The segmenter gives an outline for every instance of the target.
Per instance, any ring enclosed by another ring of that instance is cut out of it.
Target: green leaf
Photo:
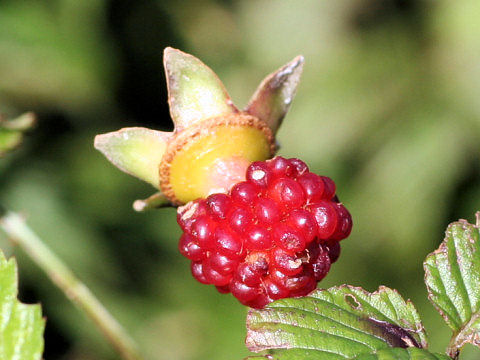
[[[448,356],[440,354],[431,353],[425,349],[413,348],[409,348],[405,349],[401,348],[391,348],[380,350],[376,353],[360,355],[349,359],[360,360],[452,360]],[[301,359],[316,360],[328,359],[324,354],[304,351],[303,352],[296,349],[286,350],[278,354],[250,357],[246,359],[250,359],[289,360],[297,360]]]
[[[452,223],[448,226],[444,240],[436,251],[428,255],[424,263],[425,280],[430,300],[453,331],[453,335],[447,352],[454,357],[467,342],[480,347],[480,253],[479,230],[478,225],[480,213],[477,213],[477,225],[473,225],[464,220]]]
[[[296,58],[265,78],[259,86],[250,100],[246,110],[250,114],[255,116],[262,120],[276,133],[283,119],[286,114],[295,95],[303,68],[304,59],[303,56],[297,56]]]
[[[21,142],[23,138],[22,132],[30,129],[35,123],[36,119],[34,113],[28,112],[13,119],[7,119],[0,115],[0,157],[17,147]]]
[[[216,116],[238,112],[231,100],[223,84],[213,71],[196,57],[173,48],[167,47],[164,51],[164,65],[166,74],[168,91],[168,99],[170,107],[170,113],[176,130],[184,129],[193,123],[207,119]]]
[[[159,172],[159,166],[162,158],[166,150],[168,140],[172,133],[157,131],[145,128],[136,127],[132,127],[96,136],[94,145],[96,149],[102,152],[107,158],[110,161],[121,170],[129,174],[137,177],[149,183],[158,189],[160,185]]]
[[[0,359],[13,359],[30,360],[41,359],[44,345],[43,336],[45,322],[42,317],[40,305],[29,305],[21,303],[17,300],[18,289],[17,286],[17,268],[15,260],[11,258],[8,262],[0,250],[0,314],[3,314],[0,318]]]
[[[377,292],[370,293],[360,288],[345,285],[324,290],[316,290],[307,297],[283,299],[272,303],[262,310],[250,310],[247,319],[247,333],[246,344],[249,350],[256,352],[267,350],[282,359],[291,359],[295,357],[280,357],[291,353],[300,358],[317,359],[347,359],[364,354],[371,354],[383,349],[393,347],[418,347],[427,348],[426,335],[416,309],[410,301],[406,301],[394,290],[381,286]]]
[[[381,350],[374,354],[366,355],[361,355],[355,358],[355,360],[452,360],[447,355],[431,353],[425,349],[411,348],[406,349],[398,348],[393,348],[391,349],[387,349]]]
[[[4,155],[6,153],[12,150],[20,144],[22,140],[22,133],[18,131],[4,129],[0,127],[0,157]]]

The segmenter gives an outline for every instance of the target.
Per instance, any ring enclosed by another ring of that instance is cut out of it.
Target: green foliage
[[[22,139],[22,135],[21,132],[17,131],[9,130],[0,128],[0,156],[2,156],[9,151],[10,151],[19,145]]]
[[[426,350],[417,348],[390,348],[386,349],[383,349],[371,354],[365,354],[349,359],[360,360],[450,360],[449,356],[438,354],[434,354]],[[334,359],[338,359],[335,355],[331,356],[321,353],[308,350],[303,350],[293,349],[288,351],[278,352],[273,351],[273,359],[270,355],[250,357],[246,360],[262,359],[277,360],[295,360],[304,359],[313,360]]]
[[[369,293],[358,287],[342,286],[313,292],[308,297],[295,299],[283,299],[273,303],[262,310],[251,310],[247,319],[247,336],[246,343],[250,350],[256,352],[269,349],[284,349],[283,351],[275,350],[274,354],[284,354],[279,359],[307,358],[338,359],[350,359],[361,354],[372,354],[387,347],[408,347],[413,346],[425,348],[427,346],[425,333],[416,309],[410,301],[406,301],[394,290],[382,286],[377,292]]]
[[[29,305],[21,303],[17,299],[17,268],[15,260],[11,258],[8,262],[0,250],[0,314],[2,315],[0,319],[0,359],[40,360],[42,356],[44,344],[43,337],[45,322],[42,318],[41,309],[39,305]]]
[[[21,143],[23,136],[22,132],[32,127],[35,121],[35,116],[31,113],[25,113],[17,118],[8,120],[4,118],[0,115],[0,158],[6,153],[14,149]]]
[[[447,229],[445,239],[437,250],[427,257],[424,265],[425,271],[425,278],[430,300],[452,330],[453,334],[448,352],[453,355],[467,343],[473,344],[480,347],[480,246],[478,225],[473,225],[464,220],[452,224]],[[477,212],[477,219],[480,214]]]
[[[448,356],[439,354],[433,354],[428,351],[423,349],[413,348],[401,349],[403,348],[394,348],[388,349],[381,350],[374,354],[365,355],[361,355],[355,358],[355,360],[443,360],[450,359]]]
[[[105,92],[105,86],[109,81],[109,76],[114,66],[110,56],[113,50],[107,43],[102,41],[102,35],[98,33],[102,26],[105,1],[76,2],[68,0],[61,0],[53,4],[49,2],[3,2],[0,10],[0,77],[2,81],[0,85],[0,92],[15,96],[27,103],[33,101],[37,106],[54,102],[60,106],[73,112],[85,106],[96,106],[103,101],[108,101],[108,96]]]

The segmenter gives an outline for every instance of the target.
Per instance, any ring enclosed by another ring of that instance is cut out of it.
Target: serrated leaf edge
[[[433,276],[431,271],[433,266],[427,262],[431,259],[437,266],[437,255],[442,255],[449,251],[447,247],[448,236],[454,226],[460,225],[465,229],[466,226],[471,226],[480,231],[480,212],[476,212],[476,224],[470,224],[466,219],[461,219],[455,222],[449,224],[445,233],[445,237],[437,249],[428,254],[423,264],[425,274],[424,275],[424,281],[426,285],[428,293],[428,299],[447,324],[452,329],[453,333],[446,353],[455,360],[458,356],[461,348],[468,343],[475,345],[480,347],[480,334],[476,331],[468,337],[464,337],[465,330],[469,328],[470,325],[480,319],[480,309],[472,314],[470,320],[463,325],[459,324],[453,324],[451,320],[456,319],[452,316],[448,316],[446,312],[433,300],[438,292],[434,291],[428,284],[427,280],[429,276]],[[462,320],[457,308],[448,295],[447,296],[448,300],[457,313],[457,318]],[[444,290],[445,289],[445,285],[442,279],[441,284]],[[471,304],[469,296],[467,297],[470,304]],[[459,329],[455,331],[454,327]],[[462,285],[463,283],[463,276],[462,278]]]
[[[310,295],[315,292],[327,292],[334,290],[341,291],[345,289],[352,292],[356,291],[361,293],[365,296],[370,298],[391,292],[402,300],[409,309],[416,321],[414,325],[416,329],[403,329],[413,337],[411,333],[417,334],[420,340],[419,348],[428,349],[428,344],[425,330],[420,318],[417,310],[410,299],[405,300],[396,289],[392,289],[385,286],[380,286],[375,292],[370,292],[360,287],[345,284],[327,289],[317,289],[308,296],[304,297],[316,300],[327,301]],[[245,342],[250,351],[254,352],[258,352],[266,350],[279,349],[288,349],[288,347],[282,346],[274,347],[274,346],[266,348],[249,345],[250,342],[252,344],[256,342],[252,339],[251,324],[252,315],[260,310],[250,309],[247,315],[247,336]],[[277,308],[287,308],[277,304],[281,304],[281,300],[270,304],[264,309],[259,311],[274,310]],[[382,314],[387,319],[389,323],[400,327],[395,320],[392,320],[389,316],[367,303],[374,310]],[[391,301],[390,297],[387,298],[394,311],[397,315],[394,304]],[[408,347],[409,346],[416,345],[403,339]],[[326,352],[328,351],[316,349],[309,349]],[[345,338],[352,341],[354,339]],[[377,337],[372,334],[367,334],[370,335]],[[386,340],[382,338],[382,340],[386,342]],[[400,322],[401,318],[397,320]],[[296,308],[292,309],[301,310]],[[386,301],[382,298],[384,302]],[[338,306],[332,303],[333,305]]]
[[[13,285],[14,289],[12,296],[11,308],[8,314],[8,319],[2,319],[2,326],[0,330],[2,334],[8,327],[11,322],[12,315],[15,309],[22,310],[27,310],[29,314],[34,318],[40,314],[40,318],[32,321],[39,321],[40,330],[43,335],[47,318],[41,316],[41,308],[40,304],[26,304],[21,302],[18,298],[18,287],[19,281],[17,260],[13,256],[8,259],[0,249],[0,271],[4,270],[8,267],[12,267],[14,274],[14,281]],[[39,360],[42,356],[44,348],[44,341],[42,335],[41,340],[41,347],[38,352],[34,352],[35,357],[31,359]],[[31,322],[28,326],[28,330],[33,330],[33,326]],[[25,332],[25,328],[21,328],[21,332]],[[24,340],[20,346],[22,346],[25,342]],[[22,325],[26,325],[24,320]],[[6,315],[2,313],[2,317]],[[31,318],[27,319],[31,321]],[[18,348],[18,343],[16,347]]]

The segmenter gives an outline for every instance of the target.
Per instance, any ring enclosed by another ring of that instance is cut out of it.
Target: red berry
[[[336,262],[341,252],[341,247],[339,242],[337,241],[329,241],[325,244],[330,260],[331,264],[332,263]]]
[[[298,292],[305,291],[305,295],[306,294],[313,290],[316,286],[316,282],[314,278],[313,270],[307,266],[302,267],[302,271],[298,274],[294,276],[286,278],[285,283],[285,287],[291,292]],[[308,288],[304,289],[305,286],[308,286]],[[301,295],[295,295],[298,296],[303,296]]]
[[[284,288],[280,285],[275,282],[270,278],[266,280],[265,280],[264,284],[267,294],[271,299],[275,300],[283,298],[289,297],[290,293],[289,290],[288,290]]]
[[[261,283],[262,275],[262,273],[254,268],[251,264],[243,263],[242,262],[239,266],[235,275],[235,278],[247,285],[252,287],[257,286]]]
[[[231,274],[227,275],[219,273],[219,272],[214,269],[213,268],[211,264],[210,259],[204,259],[206,260],[202,261],[202,265],[203,275],[209,284],[212,284],[218,286],[224,286],[229,284],[231,279],[232,279],[232,275]]]
[[[238,207],[229,213],[227,217],[228,224],[229,224],[231,229],[239,233],[245,232],[247,228],[253,221],[253,215],[250,210],[243,207]]]
[[[230,284],[230,292],[237,298],[241,301],[243,302],[252,300],[258,296],[260,294],[261,290],[257,287],[251,287],[240,281],[234,279]]]
[[[268,198],[258,198],[254,203],[254,214],[256,218],[259,222],[267,224],[271,224],[275,223],[279,221],[281,215],[277,205],[274,201]]]
[[[269,263],[270,261],[270,252],[264,251],[251,251],[245,258],[245,263],[249,264],[254,270],[264,274],[267,272]]]
[[[313,173],[306,173],[298,178],[298,182],[304,190],[305,195],[308,202],[314,202],[322,200],[322,197],[324,193],[325,184],[321,177]]]
[[[321,246],[319,246],[317,251],[315,255],[311,260],[312,267],[316,280],[319,281],[323,279],[327,274],[330,269],[331,263],[330,257],[327,249]]]
[[[208,280],[206,278],[203,273],[203,267],[202,262],[192,262],[191,265],[191,271],[194,278],[201,283],[205,284],[209,284]]]
[[[213,253],[215,254],[210,254],[209,259],[211,268],[221,274],[227,275],[232,273],[238,266],[238,260],[233,259],[219,253]]]
[[[264,162],[254,162],[247,169],[246,180],[233,186],[228,194],[213,194],[204,199],[198,199],[178,209],[177,221],[184,232],[179,241],[179,251],[192,261],[191,268],[193,276],[201,283],[215,285],[220,293],[231,292],[241,303],[251,307],[260,308],[277,299],[308,295],[316,286],[317,282],[324,278],[340,253],[339,241],[350,234],[352,226],[351,216],[335,195],[335,185],[331,179],[310,173],[306,164],[300,160],[278,157]]]
[[[295,209],[290,212],[286,218],[285,223],[290,226],[302,232],[303,235],[307,244],[311,242],[316,236],[317,230],[317,224],[315,219],[312,214],[308,211],[303,209]]]
[[[177,221],[181,228],[185,231],[189,232],[193,223],[198,217],[207,213],[207,208],[206,203],[202,201],[197,200],[188,203],[184,206],[178,208],[177,217]]]
[[[193,235],[200,246],[205,249],[209,249],[214,247],[213,232],[215,227],[215,223],[205,215],[202,215],[195,220],[192,224],[190,233]]]
[[[272,172],[266,162],[257,161],[252,163],[248,168],[246,173],[246,177],[247,181],[251,183],[260,187],[266,187],[272,175]]]
[[[215,232],[214,237],[215,245],[215,249],[220,253],[228,256],[232,258],[238,258],[242,257],[243,243],[240,237],[227,228],[223,227],[218,227]]]
[[[334,182],[328,177],[323,176],[321,177],[324,183],[324,191],[323,198],[327,200],[331,200],[334,196],[336,191],[336,187]]]
[[[217,291],[223,294],[231,293],[230,292],[230,290],[229,285],[224,285],[226,286],[216,286]]]
[[[187,233],[186,233],[181,236],[179,243],[179,249],[182,255],[183,255],[189,259],[195,261],[199,261],[203,259],[205,255],[204,251],[198,244],[193,237]]]
[[[319,239],[328,239],[334,232],[336,228],[338,219],[338,213],[334,204],[334,203],[327,201],[323,200],[317,203],[310,204],[307,208],[313,215],[317,223],[317,235]]]
[[[257,297],[252,300],[244,302],[244,305],[255,308],[262,308],[269,303],[272,302],[272,299],[267,296],[264,292],[261,292]]]
[[[279,205],[283,207],[292,209],[297,208],[303,205],[305,201],[305,196],[302,187],[295,180],[288,178],[278,178],[272,182],[268,190],[268,196],[272,199],[276,201]]]
[[[300,176],[309,171],[309,169],[307,165],[301,160],[296,158],[293,158],[289,160],[290,165],[294,168],[295,172],[294,175],[296,176]]]
[[[240,182],[233,186],[231,190],[231,197],[234,203],[242,203],[247,205],[251,205],[256,198],[257,198],[258,190],[257,186],[250,182]]]
[[[302,259],[298,258],[295,254],[292,254],[280,248],[276,248],[272,250],[271,261],[271,266],[286,275],[291,276],[298,274],[302,269]]]
[[[267,162],[271,170],[272,174],[274,178],[287,176],[291,176],[295,170],[295,169],[290,163],[290,161],[282,157],[278,156],[268,161]]]
[[[269,249],[273,246],[273,242],[269,231],[263,226],[258,224],[254,224],[249,227],[246,231],[245,238],[246,236],[245,242],[246,246],[250,249],[257,250],[265,250]]]
[[[352,219],[350,214],[346,208],[341,204],[336,204],[338,214],[337,225],[334,233],[331,237],[331,239],[336,240],[341,240],[349,236],[352,228]]]
[[[293,297],[300,297],[308,295],[311,292],[315,289],[317,284],[317,280],[313,277],[310,275],[306,275],[304,276],[297,279],[299,279],[297,284],[300,284],[297,289],[298,290],[290,290],[290,296]]]
[[[207,198],[206,203],[208,207],[209,213],[216,219],[225,219],[225,218],[230,207],[232,202],[230,196],[223,194],[212,194]]]
[[[303,234],[299,231],[287,225],[283,224],[280,224],[273,229],[273,238],[276,245],[280,248],[290,253],[302,252],[305,248],[306,242]]]

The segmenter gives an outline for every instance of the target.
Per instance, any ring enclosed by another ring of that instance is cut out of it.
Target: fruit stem
[[[57,257],[28,226],[22,217],[15,213],[6,211],[0,215],[0,228],[10,239],[15,244],[19,245],[43,271],[47,274],[54,284],[58,286],[73,303],[80,309],[91,319],[121,356],[124,360],[140,360],[142,359],[138,352],[134,342],[117,321],[91,292],[73,273],[62,260]]]

